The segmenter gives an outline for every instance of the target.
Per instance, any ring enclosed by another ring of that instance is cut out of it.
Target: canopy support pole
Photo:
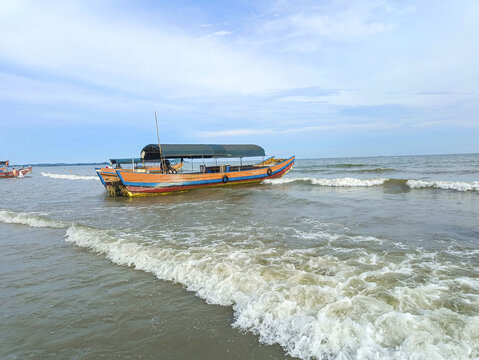
[[[162,150],[160,142],[159,133],[158,123],[157,118],[157,114],[155,110],[155,118],[157,134],[158,146],[159,146],[160,158],[162,170],[162,173],[164,173],[166,172],[164,159],[162,155]]]

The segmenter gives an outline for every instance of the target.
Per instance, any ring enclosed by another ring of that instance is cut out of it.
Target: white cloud
[[[199,39],[183,30],[161,22],[152,26],[143,24],[142,19],[116,13],[112,16],[92,11],[80,3],[70,2],[66,3],[23,1],[16,7],[13,2],[0,3],[0,60],[53,76],[66,78],[91,84],[140,93],[158,93],[181,94],[185,90],[199,94],[211,92],[245,93],[300,85],[304,81],[307,70],[285,73],[281,61],[220,40],[230,34],[227,30],[214,32],[210,36]]]
[[[288,96],[286,97],[282,97],[277,99],[278,102],[288,102],[307,103],[314,103],[323,102],[325,101],[325,97],[321,96]],[[331,95],[327,95],[328,98]]]
[[[296,38],[304,36],[312,36],[318,40],[322,40],[322,38],[339,40],[344,39],[351,39],[380,33],[388,30],[392,28],[392,24],[386,24],[379,22],[365,22],[360,17],[349,14],[341,14],[337,17],[331,17],[326,15],[314,14],[297,14],[282,19],[274,20],[264,25],[264,30],[281,32],[287,34],[286,36],[292,38]]]
[[[140,99],[117,94],[109,94],[99,91],[95,91],[79,86],[57,82],[36,80],[23,77],[0,73],[0,83],[5,85],[0,87],[0,101],[3,101],[41,105],[52,105],[63,106],[67,105],[82,106],[93,108],[98,108],[122,111],[129,110],[136,110],[146,106],[150,106],[151,102],[144,99]]]
[[[331,129],[355,129],[348,116],[356,116],[366,123],[367,117],[393,122],[399,118],[418,123],[435,122],[440,111],[441,121],[453,124],[459,117],[471,122],[472,114],[477,113],[478,76],[477,57],[478,42],[475,38],[477,5],[464,14],[468,7],[439,4],[432,11],[427,2],[415,5],[415,9],[387,0],[362,1],[280,2],[260,16],[252,15],[231,26],[219,17],[201,19],[190,27],[177,25],[174,19],[155,19],[161,11],[152,15],[155,21],[145,21],[141,13],[103,3],[104,11],[98,11],[94,2],[16,1],[0,1],[0,63],[19,76],[0,74],[0,101],[50,106],[44,113],[57,113],[55,106],[71,104],[84,109],[133,112],[161,107],[184,119],[182,123],[193,132],[203,128],[202,136],[240,136]],[[361,89],[345,91],[293,91],[310,87],[316,89]],[[436,21],[451,12],[451,18],[439,27]],[[382,109],[383,104],[395,105],[407,111]],[[416,94],[427,92],[432,94],[440,90],[445,95],[425,96]],[[348,114],[338,114],[338,109],[351,108]],[[369,114],[363,108],[379,107]]]
[[[319,3],[278,1],[273,11],[273,15],[258,28],[259,34],[266,37],[267,41],[278,41],[284,49],[291,50],[312,51],[318,49],[327,41],[347,41],[382,33],[394,28],[394,18],[399,12],[390,1],[378,0],[380,1],[355,1],[339,2],[327,1]]]
[[[207,37],[222,36],[227,36],[232,34],[232,32],[228,31],[217,31],[207,35]]]
[[[210,137],[215,137],[219,138],[224,137],[230,137],[253,136],[269,134],[277,134],[275,135],[309,132],[329,131],[346,130],[386,130],[400,127],[404,124],[398,123],[394,123],[383,121],[378,122],[354,123],[341,123],[325,125],[309,126],[301,126],[289,128],[280,128],[274,129],[270,128],[266,129],[254,129],[250,128],[226,130],[210,131],[202,131],[198,132],[198,136],[207,138]]]
[[[198,135],[202,137],[232,137],[236,136],[255,135],[259,135],[270,134],[276,131],[272,129],[232,129],[230,130],[208,131],[204,131],[198,132]]]

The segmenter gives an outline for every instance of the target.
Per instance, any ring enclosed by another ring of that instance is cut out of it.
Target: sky
[[[269,155],[284,156],[295,155],[299,158],[462,153],[479,153],[479,1],[401,0],[233,1],[152,1],[106,0],[100,1],[0,0],[0,159],[20,163],[61,162],[95,162],[117,157],[139,156],[142,146],[157,142],[154,112],[158,113],[161,143],[252,143],[262,145]]]

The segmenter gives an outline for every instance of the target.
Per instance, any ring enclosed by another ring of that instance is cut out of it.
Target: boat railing
[[[263,167],[265,166],[257,167],[253,165],[222,165],[212,166],[200,165],[200,173],[223,173],[240,171],[251,170]]]

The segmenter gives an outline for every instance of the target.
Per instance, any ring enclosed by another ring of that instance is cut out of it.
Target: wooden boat
[[[26,168],[23,167],[20,169],[13,168],[10,172],[8,169],[9,163],[9,161],[0,161],[0,178],[9,178],[22,177],[32,172],[32,168],[31,166]]]
[[[240,164],[235,166],[227,164],[210,166],[201,165],[199,171],[178,173],[169,169],[165,166],[160,166],[160,170],[152,170],[147,168],[130,170],[120,169],[114,169],[119,181],[111,184],[109,190],[111,195],[118,195],[131,197],[136,196],[155,195],[206,187],[211,187],[258,183],[266,179],[277,178],[287,173],[294,166],[295,156],[285,159],[277,159],[273,157],[252,165],[242,165],[242,158],[247,157],[259,157],[265,155],[264,149],[256,145],[218,145],[166,144],[161,146],[162,152],[157,144],[152,144],[143,148],[141,155],[142,161],[159,161],[163,164],[170,159],[197,159],[240,158]],[[105,186],[106,182],[104,178],[103,181]]]

